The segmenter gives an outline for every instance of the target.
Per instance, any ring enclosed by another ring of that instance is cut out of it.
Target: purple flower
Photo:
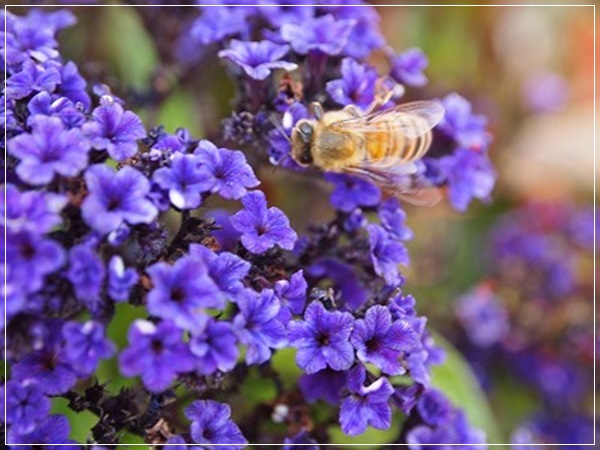
[[[175,154],[176,153],[185,151],[186,146],[190,144],[190,142],[186,141],[184,136],[183,138],[178,135],[171,135],[166,133],[158,137],[158,141],[152,146],[151,154],[153,153],[152,151],[158,151],[158,154],[162,156]]]
[[[0,287],[0,294],[5,300],[5,317],[0,316],[0,329],[4,329],[8,321],[22,311],[27,306],[27,293],[24,287],[29,280],[22,277],[15,276],[15,272],[12,265],[2,264],[0,266],[0,276],[7,281]]]
[[[474,450],[483,446],[486,442],[486,436],[484,431],[470,425],[463,410],[454,408],[454,416],[452,419],[452,425],[457,436],[456,443],[471,444],[471,448]],[[570,439],[568,442],[572,442]]]
[[[309,402],[314,402],[318,400],[323,400],[332,405],[338,405],[342,391],[346,384],[346,372],[335,371],[327,368],[311,374],[303,374],[298,381],[298,385],[304,398]]]
[[[30,379],[16,381],[12,379],[5,384],[6,416],[6,422],[11,425],[11,431],[20,434],[27,434],[34,431],[38,423],[48,415],[51,407],[50,400],[45,396],[36,382]]]
[[[202,166],[200,159],[194,155],[175,154],[171,161],[171,166],[158,169],[153,176],[153,181],[163,189],[167,191],[171,202],[174,206],[180,209],[194,209],[201,205],[201,194],[209,190],[214,186],[215,182],[206,168]]]
[[[309,117],[307,108],[301,102],[295,102],[288,106],[285,102],[282,107],[284,112],[281,122],[281,127],[272,130],[269,134],[269,161],[273,164],[296,170],[300,170],[300,167],[289,155],[291,151],[290,139],[292,130],[297,122],[301,119],[305,119]]]
[[[141,139],[146,136],[146,131],[139,117],[134,113],[130,111],[125,111],[119,103],[110,97],[103,97],[100,106],[94,109],[92,116],[94,120],[85,124],[82,129],[89,138],[94,149],[99,150],[106,150],[111,157],[117,161],[123,161],[135,155],[138,151],[138,147],[137,140]]]
[[[482,285],[475,288],[458,299],[455,309],[458,318],[472,343],[480,347],[488,347],[498,343],[510,333],[510,325],[508,321],[508,313],[493,293],[489,287]]]
[[[206,319],[205,315],[200,313],[203,308],[223,308],[224,302],[217,287],[209,276],[207,266],[200,258],[188,255],[179,259],[172,265],[160,262],[148,267],[147,272],[151,276],[153,287],[148,295],[147,302],[148,309],[150,313],[159,317],[172,320],[179,327],[190,330],[198,330],[202,328]]]
[[[457,210],[461,212],[466,211],[470,202],[473,198],[477,198],[481,200],[488,200],[496,180],[496,174],[492,165],[487,156],[483,153],[467,149],[459,148],[451,155],[445,156],[439,159],[437,163],[439,169],[447,181],[449,189],[449,199],[452,206]]]
[[[368,224],[368,222],[362,210],[358,208],[356,208],[348,215],[344,221],[344,229],[350,233],[354,233]]]
[[[5,95],[11,99],[22,99],[34,92],[44,91],[49,92],[53,92],[57,84],[60,83],[60,74],[58,70],[51,65],[45,65],[37,64],[30,60],[28,60],[23,63],[22,71],[15,73],[6,80],[6,90]]]
[[[51,12],[43,11],[40,9],[31,9],[26,16],[27,20],[22,22],[23,25],[30,25],[50,31],[54,33],[61,29],[70,27],[75,24],[77,20],[73,13],[67,9],[63,9]]]
[[[85,174],[85,179],[89,194],[85,199],[82,205],[82,214],[84,219],[92,229],[100,233],[105,234],[117,229],[124,222],[132,225],[152,222],[159,213],[151,201],[146,198],[150,191],[150,184],[143,174],[130,167],[124,167],[117,172],[106,165],[98,164],[90,167]]]
[[[326,85],[326,89],[330,97],[337,103],[344,106],[354,104],[363,109],[367,107],[373,102],[375,94],[375,88],[378,77],[376,71],[368,66],[362,65],[351,58],[344,58],[341,64],[341,72],[342,78],[328,82]]]
[[[296,435],[290,438],[286,437],[284,442],[285,444],[283,450],[319,450],[319,447],[314,439],[311,439],[306,431],[301,431]]]
[[[246,359],[246,364],[261,364],[270,358],[272,348],[281,348],[287,344],[285,327],[277,318],[281,306],[279,301],[271,289],[264,289],[260,295],[249,289],[245,289],[236,301],[240,311],[235,317],[233,322],[235,331],[240,341],[247,346]]]
[[[400,386],[395,388],[395,393],[393,399],[394,404],[406,415],[409,415],[414,407],[415,407],[419,397],[423,389],[422,385],[418,383],[412,383],[414,384]]]
[[[245,195],[242,199],[244,209],[239,211],[230,218],[231,223],[236,230],[242,233],[241,241],[245,248],[255,254],[261,254],[278,244],[283,249],[292,250],[297,237],[295,231],[290,227],[289,220],[281,210],[275,207],[267,208],[267,205],[264,193],[256,190]]]
[[[128,299],[130,289],[138,282],[138,275],[135,269],[131,268],[125,268],[124,262],[120,256],[115,255],[110,258],[108,269],[108,278],[107,293],[111,299],[117,302],[123,302]]]
[[[427,424],[434,426],[443,424],[450,420],[453,409],[447,398],[440,392],[434,389],[431,389],[424,392],[419,399],[416,406],[420,416]]]
[[[367,299],[369,295],[351,266],[345,264],[334,258],[321,258],[308,268],[308,273],[313,277],[323,278],[324,277],[330,279],[333,283],[333,288],[340,293],[341,306],[354,310],[359,308]]]
[[[120,354],[119,361],[120,371],[126,376],[130,377],[139,375],[147,389],[153,392],[161,392],[168,388],[177,374],[193,370],[194,360],[183,340],[181,332],[172,322],[164,321],[157,324],[144,320],[136,320],[131,326],[128,333],[129,346]]]
[[[539,113],[558,111],[565,106],[568,100],[568,94],[569,86],[568,81],[556,73],[548,72],[537,73],[532,76],[528,77],[523,86],[523,96],[525,104],[531,111]]]
[[[355,24],[348,40],[351,44],[344,49],[345,54],[358,60],[366,59],[370,55],[373,50],[380,48],[385,44],[385,39],[381,34],[379,28],[379,15],[374,7],[360,1],[356,1],[342,2],[333,0],[336,5],[321,6],[321,9],[334,15],[336,19],[354,20]]]
[[[81,244],[72,248],[69,253],[69,267],[67,273],[67,278],[72,284],[77,298],[85,304],[92,313],[98,312],[100,298],[100,290],[104,281],[106,271],[103,262],[93,249],[89,248],[86,244]]]
[[[31,231],[22,231],[17,233],[8,232],[6,242],[6,258],[11,270],[11,275],[15,280],[19,280],[26,292],[35,292],[41,288],[44,282],[46,276],[59,269],[63,265],[66,258],[62,247],[56,242],[50,239],[46,239]]]
[[[463,411],[453,408],[444,395],[436,391],[427,391],[420,396],[417,408],[420,418],[425,422],[422,424],[418,423],[406,433],[406,441],[411,449],[429,448],[433,444],[444,444],[441,448],[455,448],[454,444],[458,444],[462,447],[469,449],[485,443],[485,435],[481,430],[471,427],[467,421]]]
[[[415,307],[416,301],[413,295],[405,295],[401,292],[397,295],[392,297],[392,302],[388,306],[392,315],[393,319],[403,318],[404,316],[415,317],[416,315]]]
[[[369,224],[367,227],[371,252],[371,261],[377,274],[383,277],[388,284],[395,285],[401,281],[401,276],[398,271],[398,264],[408,265],[409,261],[408,252],[405,246],[401,243],[392,238],[384,228],[375,224]]]
[[[32,133],[24,133],[9,140],[8,149],[11,154],[21,160],[16,169],[19,177],[28,184],[38,185],[49,183],[57,173],[69,178],[75,176],[88,165],[89,144],[78,129],[66,130],[62,122],[58,117],[38,116],[30,119],[30,124],[32,128]]]
[[[408,322],[401,320],[392,321],[389,309],[381,305],[375,305],[367,310],[365,318],[356,321],[351,337],[351,342],[356,350],[358,359],[364,363],[371,363],[381,369],[383,373],[391,375],[399,375],[405,373],[405,368],[401,365],[400,358],[403,352],[409,352],[419,345],[419,338]]]
[[[63,346],[64,344],[61,332],[61,322],[52,322],[48,328],[43,338],[43,347],[29,353],[21,360],[12,366],[11,373],[13,379],[20,380],[31,379],[36,381],[41,389],[45,394],[52,395],[62,394],[70,389],[76,382],[76,377]]]
[[[412,379],[416,382],[425,386],[429,386],[431,379],[430,373],[428,369],[429,365],[428,363],[429,353],[423,348],[418,351],[415,351],[406,356],[406,365]]]
[[[563,445],[557,445],[557,447],[564,448],[573,447],[577,445],[589,445],[594,442],[595,428],[594,418],[577,412],[551,411],[547,410],[537,412],[518,428],[511,438],[512,448],[516,450],[524,450],[531,448],[531,444],[546,445],[550,442]]]
[[[343,432],[351,436],[355,436],[362,433],[366,430],[367,426],[371,426],[378,429],[386,429],[390,427],[391,423],[391,408],[388,401],[395,391],[387,379],[383,377],[378,379],[368,386],[364,386],[366,379],[366,372],[364,367],[359,365],[354,368],[348,375],[347,387],[350,393],[342,402],[340,407],[339,420]]]
[[[204,45],[209,45],[223,40],[228,37],[236,35],[244,35],[249,32],[248,11],[243,8],[231,8],[224,6],[203,7],[202,15],[193,25],[190,31],[190,35],[194,41]]]
[[[219,57],[228,59],[238,66],[251,78],[257,80],[264,80],[270,75],[272,70],[279,69],[283,69],[287,71],[291,71],[296,69],[298,65],[285,61],[281,59],[289,52],[289,45],[278,45],[267,40],[258,42],[244,42],[236,40],[232,40],[229,45],[229,48],[218,53]]]
[[[100,323],[92,321],[88,321],[84,323],[68,322],[62,327],[62,332],[65,342],[65,353],[67,359],[80,376],[88,376],[92,374],[98,366],[100,359],[106,359],[112,356],[115,351],[115,347],[110,341],[106,339],[104,327]]]
[[[252,169],[248,164],[244,154],[240,151],[229,150],[224,148],[218,148],[210,142],[202,139],[195,150],[195,154],[208,171],[208,179],[212,184],[211,193],[217,193],[222,197],[228,199],[238,199],[245,195],[248,188],[255,187],[260,184]]]
[[[250,271],[251,264],[236,255],[228,252],[224,252],[217,254],[203,245],[197,244],[191,244],[189,248],[189,254],[198,257],[203,260],[208,269],[209,276],[224,294],[234,295],[244,288],[243,280]]]
[[[294,314],[301,314],[304,309],[306,298],[306,294],[308,286],[306,281],[304,278],[302,269],[292,275],[289,280],[280,280],[275,283],[275,291],[278,297],[282,302],[284,306],[290,310]]]
[[[442,428],[432,428],[426,425],[419,425],[411,429],[410,429],[406,436],[406,442],[410,450],[425,450],[430,448],[444,450],[450,450],[454,447],[451,443],[453,439],[452,434],[449,430]]]
[[[18,444],[25,445],[29,444],[32,448],[36,444],[52,450],[60,450],[65,447],[60,444],[74,444],[74,442],[68,438],[70,431],[69,421],[66,417],[58,414],[53,414],[46,418],[36,426],[35,430],[27,434],[19,434],[12,429],[8,433],[7,442],[15,446]],[[69,449],[78,450],[79,446],[70,446]]]
[[[301,23],[286,23],[281,26],[280,33],[284,41],[289,42],[295,52],[302,54],[306,54],[310,52],[320,52],[332,56],[339,55],[347,45],[349,36],[355,24],[355,20],[335,20],[333,16],[329,14],[318,18],[307,20]]]
[[[351,266],[345,264],[334,258],[321,258],[308,268],[308,272],[311,276],[320,278],[324,277],[330,279],[333,283],[333,288],[340,293],[340,305],[351,310],[355,310],[361,307],[369,297],[369,293]]]
[[[393,57],[391,63],[391,76],[398,82],[409,86],[420,87],[424,86],[427,82],[427,78],[423,72],[428,67],[428,60],[426,55],[419,48],[411,48],[398,55]]]
[[[298,366],[303,369],[306,373],[311,374],[328,367],[334,370],[348,370],[354,362],[354,350],[349,340],[354,320],[350,313],[337,311],[330,312],[326,310],[322,303],[314,300],[307,308],[302,321],[297,321],[289,323],[289,336],[291,346],[298,348],[296,359]]]
[[[58,44],[54,36],[56,30],[45,22],[44,26],[40,26],[40,22],[21,18],[8,12],[6,15],[7,26],[5,31],[6,41],[5,58],[9,67],[16,67],[24,61],[30,58],[43,62],[50,58],[55,58],[59,54],[56,48]],[[74,16],[71,16],[74,22]]]
[[[584,249],[593,249],[595,245],[595,241],[594,234],[600,225],[600,223],[595,220],[595,213],[591,207],[584,207],[572,212],[569,220],[566,226],[567,236]]]
[[[67,106],[73,104],[70,100],[64,97],[57,97],[44,91],[39,93],[32,97],[27,104],[27,108],[31,116],[40,115],[54,115],[60,113],[61,110]]]
[[[222,250],[235,251],[237,245],[241,234],[236,230],[233,227],[230,221],[230,213],[223,209],[216,209],[208,212],[207,216],[213,219],[216,225],[220,227],[220,229],[214,230],[211,235],[216,239]]]
[[[22,132],[23,130],[18,121],[16,115],[16,101],[13,99],[7,99],[3,94],[0,98],[1,103],[0,104],[0,118],[4,118],[6,130],[11,131]]]
[[[382,226],[393,237],[400,240],[409,240],[413,238],[414,234],[405,224],[406,214],[401,207],[397,199],[393,198],[389,198],[380,204],[378,211]]]
[[[368,182],[355,177],[342,174],[326,173],[326,180],[335,184],[335,189],[331,195],[330,200],[331,204],[336,208],[344,212],[350,212],[358,207],[365,206],[373,206],[380,202],[381,196],[381,192],[378,187]]]
[[[65,97],[60,97],[52,96],[46,92],[40,92],[33,97],[29,102],[27,106],[30,113],[28,120],[28,125],[36,120],[36,115],[58,116],[67,128],[79,128],[86,120],[85,115],[79,110],[75,106],[72,101]]]
[[[85,90],[87,84],[84,78],[79,74],[78,69],[75,63],[69,61],[62,67],[61,74],[61,80],[58,92],[76,104],[81,103],[86,110],[90,107],[91,101],[89,96]]]
[[[311,0],[296,0],[294,5],[261,5],[259,11],[270,23],[272,25],[277,28],[286,23],[295,23],[302,22],[311,18],[314,16],[315,9]]]
[[[238,353],[237,342],[237,338],[233,331],[230,323],[216,320],[211,318],[207,322],[205,326],[201,332],[192,336],[190,340],[190,348],[191,352],[196,358],[196,367],[198,372],[204,375],[209,375],[214,373],[217,369],[223,372],[228,372],[234,368],[237,362]]]
[[[172,435],[166,442],[170,450],[203,450],[203,448],[199,446],[189,445],[183,437],[179,435]]]
[[[198,445],[192,445],[188,444],[184,438],[177,434],[175,434],[167,440],[166,444],[168,444],[169,450],[203,450],[207,447],[202,447]]]
[[[12,231],[16,232],[24,230],[39,233],[46,233],[56,226],[62,223],[62,219],[60,213],[68,201],[65,196],[46,192],[34,191],[19,191],[18,188],[11,184],[4,185],[5,196],[0,194],[0,223]],[[6,204],[4,201],[6,196]]]
[[[486,117],[482,115],[473,115],[471,103],[463,97],[456,93],[450,93],[442,100],[445,111],[444,117],[438,126],[442,132],[453,139],[460,147],[477,151],[482,151],[488,148],[491,141],[490,134],[486,131],[487,121]]]
[[[229,450],[240,449],[247,445],[247,441],[243,436],[239,428],[231,419],[231,410],[228,405],[211,400],[199,400],[193,402],[185,411],[186,416],[192,420],[191,429],[191,436],[194,442],[201,444],[222,444],[215,448],[220,448]]]

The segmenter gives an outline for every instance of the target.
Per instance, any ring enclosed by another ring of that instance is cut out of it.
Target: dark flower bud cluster
[[[594,208],[560,204],[530,204],[501,216],[492,229],[489,254],[490,266],[489,276],[456,301],[456,315],[462,331],[456,336],[457,344],[463,349],[484,387],[493,391],[496,381],[494,371],[496,367],[505,367],[513,379],[534,393],[538,404],[527,420],[512,434],[514,444],[572,444],[593,442],[594,419],[588,403],[594,389],[593,368],[594,363],[593,296],[592,268],[594,243]]]
[[[123,433],[134,433],[150,444],[244,447],[249,442],[304,444],[331,441],[327,430],[334,425],[352,437],[370,428],[389,429],[395,413],[407,417],[396,441],[417,448],[430,443],[483,444],[484,434],[469,425],[464,414],[431,386],[430,367],[443,361],[412,296],[403,291],[404,278],[397,266],[410,264],[405,242],[414,236],[405,223],[406,215],[397,199],[384,199],[379,187],[345,175],[327,174],[327,180],[336,186],[329,200],[337,215],[328,223],[314,225],[300,238],[283,210],[270,205],[244,152],[194,138],[183,128],[172,135],[159,128],[148,131],[139,116],[105,86],[94,86],[91,95],[75,64],[61,59],[55,33],[76,21],[68,10],[49,13],[34,11],[23,17],[6,12],[6,47],[1,51],[8,70],[3,100],[8,154],[3,206],[7,262],[2,266],[5,277],[7,355],[11,375],[4,388],[9,444],[70,444],[68,419],[50,412],[53,398],[66,398],[74,411],[90,410],[99,419],[88,435],[89,443],[119,443]],[[228,64],[239,88],[236,111],[224,127],[223,140],[247,150],[267,142],[276,161],[289,154],[289,143],[267,119],[276,111],[287,134],[299,118],[308,116],[306,103],[316,99],[328,105],[368,105],[392,82],[417,87],[425,84],[426,57],[416,48],[396,56],[385,47],[374,8],[363,6],[206,6],[180,44],[205,56],[212,51]],[[496,177],[486,155],[489,140],[484,117],[473,115],[468,101],[453,93],[444,99],[448,113],[437,132],[448,149],[434,149],[421,168],[434,184],[448,186],[452,206],[463,211],[473,197],[487,199]],[[277,398],[245,413],[230,407],[240,402],[240,386],[257,372],[274,383]],[[101,361],[116,358],[121,376],[140,380],[114,394],[94,379]],[[127,344],[119,349],[109,338],[109,326],[117,321],[122,303],[137,311],[137,319],[128,321]],[[276,368],[275,357],[290,348],[302,373],[290,389]],[[386,52],[392,66],[389,78],[381,77],[364,60],[374,49]],[[309,404],[320,400],[329,416],[313,423]],[[207,209],[217,197],[234,205],[235,213]],[[273,72],[300,71],[300,79],[284,76],[276,87]],[[174,231],[166,222],[177,215],[180,223]],[[267,427],[274,422],[285,423],[285,427]]]

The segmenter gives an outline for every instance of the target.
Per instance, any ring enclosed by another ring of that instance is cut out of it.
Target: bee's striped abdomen
[[[406,130],[415,130],[411,134],[415,137],[405,137],[404,144],[401,149],[399,147],[397,155],[399,159],[409,162],[421,159],[431,144],[432,137],[425,120],[417,116],[409,114],[402,114],[398,116],[398,120],[402,121],[402,128]],[[398,128],[394,134],[402,134],[404,133]]]
[[[430,131],[423,131],[427,125],[421,118],[408,114],[399,114],[394,119],[386,120],[381,120],[378,124],[378,130],[365,132],[365,143],[368,156],[371,161],[385,162],[391,164],[401,161],[411,162],[419,159],[425,154],[431,143],[432,137]],[[415,130],[412,134],[416,137],[408,137],[405,132],[408,129]]]

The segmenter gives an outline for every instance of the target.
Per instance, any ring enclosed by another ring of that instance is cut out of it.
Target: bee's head
[[[312,150],[311,152],[314,131],[314,127],[310,120],[302,119],[295,126],[292,132],[292,156],[297,163],[302,166],[309,166],[313,161]]]

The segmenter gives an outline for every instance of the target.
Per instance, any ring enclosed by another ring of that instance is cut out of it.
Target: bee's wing
[[[375,163],[364,163],[359,166],[350,166],[345,169],[346,173],[350,174],[374,183],[380,187],[386,193],[406,202],[421,206],[434,206],[442,197],[438,188],[421,175],[416,173],[416,167],[411,163],[402,163],[390,166],[382,166]]]
[[[358,132],[389,132],[391,127],[399,131],[408,138],[414,139],[425,134],[438,124],[444,116],[445,111],[443,105],[438,101],[417,101],[404,104],[358,117],[347,119],[332,123],[330,126]]]

